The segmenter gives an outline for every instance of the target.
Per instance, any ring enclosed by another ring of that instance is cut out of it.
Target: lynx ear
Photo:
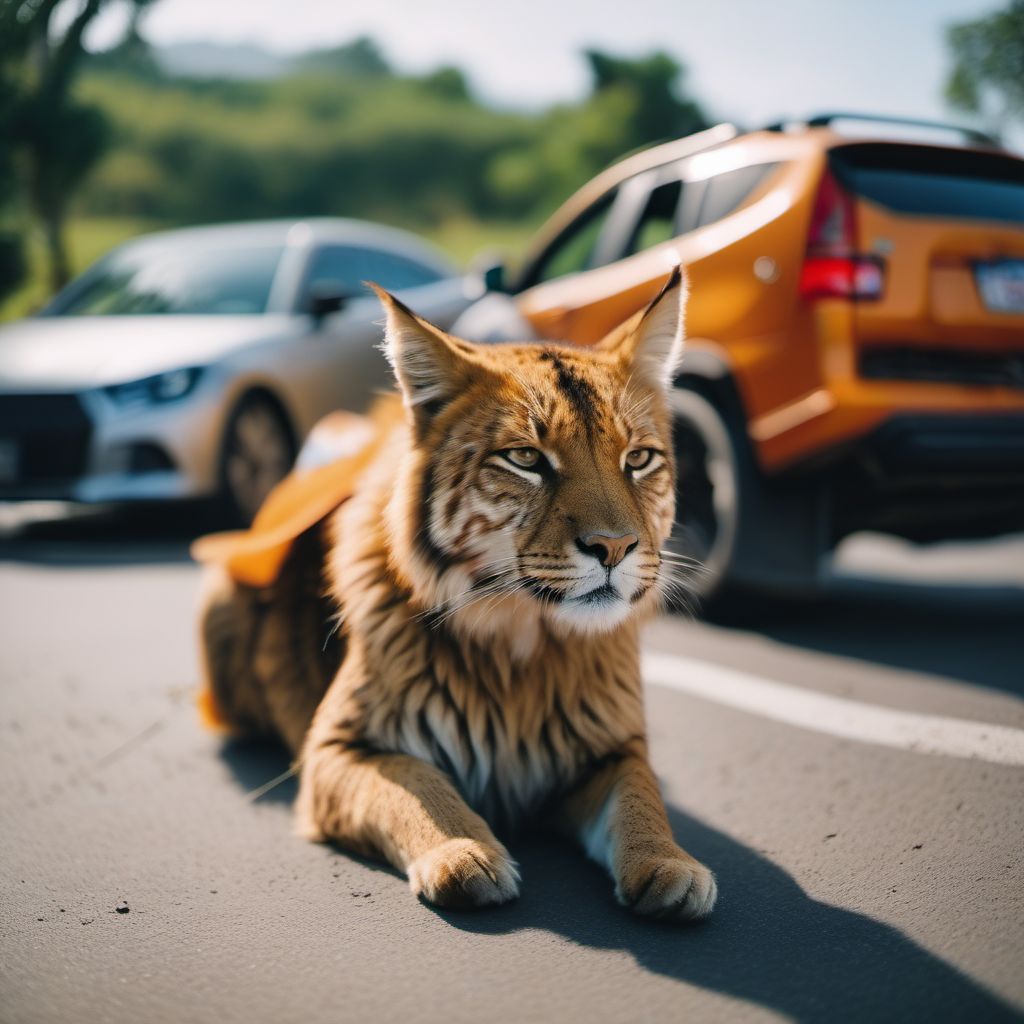
[[[685,335],[685,310],[689,290],[687,276],[677,264],[662,289],[639,317],[622,326],[602,341],[601,347],[619,352],[635,373],[654,387],[668,388],[678,372],[682,361]]]
[[[391,294],[375,284],[370,283],[385,309],[387,315],[383,350],[396,376],[406,407],[417,424],[428,422],[445,404],[465,387],[476,367],[469,357],[458,349],[458,341],[417,315]]]

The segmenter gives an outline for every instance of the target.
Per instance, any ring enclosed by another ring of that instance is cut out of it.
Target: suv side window
[[[605,195],[580,215],[546,251],[536,266],[528,273],[527,286],[554,279],[591,268],[598,241],[606,222],[616,194],[614,190]]]
[[[699,215],[696,226],[703,226],[718,221],[737,209],[764,179],[778,165],[774,163],[766,163],[732,170],[713,176],[706,181]]]
[[[346,292],[354,295],[363,294],[363,281],[373,281],[390,290],[395,291],[436,282],[443,279],[443,275],[433,268],[397,254],[377,249],[338,245],[326,245],[315,250],[310,259],[306,274],[306,290],[316,281],[330,281],[341,285]]]
[[[706,179],[692,181],[687,181],[685,187],[678,210],[678,231],[680,235],[696,229],[699,225],[701,208],[708,183]]]
[[[666,182],[652,189],[622,254],[624,258],[669,240],[680,233],[678,225],[678,214],[683,188],[682,182],[678,180]]]

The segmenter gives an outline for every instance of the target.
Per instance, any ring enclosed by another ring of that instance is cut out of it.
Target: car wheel
[[[677,466],[676,497],[676,520],[667,548],[676,584],[673,588],[676,605],[687,606],[694,597],[700,605],[719,597],[728,583],[734,559],[746,470],[732,427],[709,400],[695,391],[679,388],[672,393],[673,436]]]
[[[236,524],[249,525],[270,491],[290,470],[296,454],[294,440],[283,414],[275,403],[264,395],[250,394],[242,400],[229,418],[222,450],[221,475],[221,490],[225,512]]]
[[[674,389],[670,397],[677,465],[676,522],[666,550],[677,580],[674,606],[724,620],[762,612],[766,597],[805,597],[819,592],[822,558],[830,548],[827,493],[816,479],[768,480],[759,471],[741,414],[728,412],[731,404],[714,402],[706,393],[685,385]]]

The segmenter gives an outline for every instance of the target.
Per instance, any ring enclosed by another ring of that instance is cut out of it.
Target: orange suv
[[[709,568],[696,584],[707,596],[728,584],[759,588],[813,584],[825,556],[844,535],[866,528],[921,540],[992,535],[1024,527],[1024,162],[978,133],[941,125],[848,115],[831,115],[743,134],[728,124],[641,152],[604,171],[563,205],[541,230],[514,279],[496,265],[485,275],[494,289],[513,296],[497,319],[526,320],[537,336],[593,343],[649,300],[677,260],[690,270],[687,357],[673,395],[680,472],[677,547]],[[500,337],[493,304],[489,320],[466,315],[467,334]]]

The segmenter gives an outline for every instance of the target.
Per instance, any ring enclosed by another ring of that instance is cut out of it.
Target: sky
[[[373,36],[399,70],[421,71],[449,62],[465,70],[479,96],[504,106],[535,107],[584,95],[590,82],[580,51],[591,46],[628,56],[664,49],[688,66],[688,87],[716,120],[735,120],[746,126],[828,110],[851,110],[931,118],[950,117],[941,92],[950,63],[943,36],[947,24],[975,18],[1003,5],[992,0],[563,0],[379,0],[352,4],[335,0],[158,0],[143,28],[153,43],[197,42],[252,43],[284,53],[338,44],[361,34]],[[99,48],[115,41],[123,21],[115,4],[100,18],[87,42]]]

